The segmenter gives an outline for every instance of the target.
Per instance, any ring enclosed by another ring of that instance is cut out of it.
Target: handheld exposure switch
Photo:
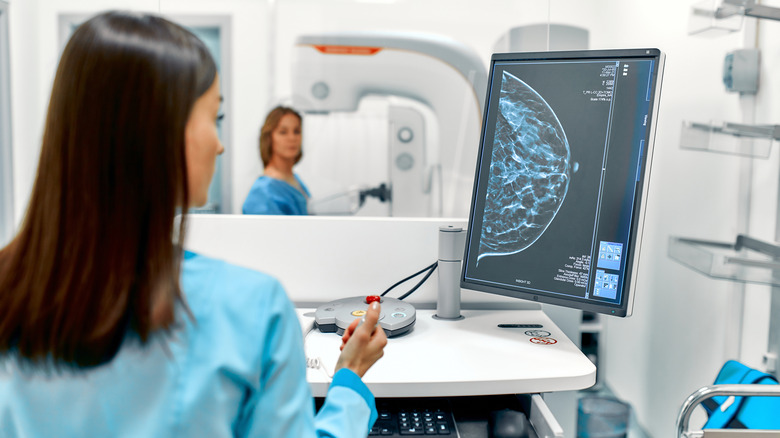
[[[416,321],[416,311],[412,305],[394,298],[374,296],[366,297],[351,297],[328,302],[318,307],[315,312],[315,323],[321,332],[335,332],[339,335],[343,334],[346,329],[354,319],[363,317],[369,304],[374,301],[379,301],[382,306],[379,319],[379,324],[385,332],[388,337],[395,337],[411,331]]]

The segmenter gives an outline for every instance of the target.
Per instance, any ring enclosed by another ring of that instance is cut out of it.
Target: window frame
[[[0,247],[4,246],[11,238],[14,228],[14,193],[11,112],[10,58],[9,29],[9,22],[8,18],[9,10],[8,2],[0,0]]]

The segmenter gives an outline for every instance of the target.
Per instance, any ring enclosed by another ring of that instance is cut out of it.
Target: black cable
[[[402,300],[410,295],[418,289],[432,274],[436,269],[438,265],[438,262],[435,262],[430,269],[430,270],[413,288],[406,293],[400,297],[399,296],[398,300]]]
[[[380,296],[384,296],[393,289],[399,285],[417,276],[430,269],[435,269],[438,262],[434,262],[434,263],[411,275],[399,281],[384,291]],[[424,278],[428,278],[429,274]]]

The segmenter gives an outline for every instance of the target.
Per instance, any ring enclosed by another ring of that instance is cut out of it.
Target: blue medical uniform
[[[242,209],[243,214],[284,215],[307,215],[307,197],[310,197],[309,191],[298,176],[294,175],[296,180],[305,193],[303,193],[288,183],[284,181],[266,176],[261,176],[254,182],[244,203]]]
[[[12,359],[0,363],[0,436],[5,437],[265,437],[366,437],[377,416],[373,396],[357,375],[346,369],[339,370],[334,377],[323,406],[315,417],[313,398],[307,380],[301,328],[293,306],[279,282],[264,274],[191,253],[186,253],[183,268],[182,285],[194,322],[180,311],[179,324],[170,337],[159,336],[143,347],[128,339],[111,363],[74,375],[51,375],[21,370]]]

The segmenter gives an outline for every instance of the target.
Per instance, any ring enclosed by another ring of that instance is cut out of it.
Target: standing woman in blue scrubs
[[[307,377],[302,335],[295,309],[278,281],[268,275],[182,250],[188,216],[182,214],[180,227],[174,227],[176,211],[205,203],[217,156],[224,150],[216,133],[221,99],[216,67],[204,44],[184,28],[156,16],[115,12],[99,14],[78,27],[64,50],[56,74],[46,120],[37,175],[25,219],[13,241],[0,251],[0,437],[315,437],[365,437],[376,418],[375,402],[361,377],[381,357],[387,341],[382,328],[376,328],[380,306],[370,306],[361,327],[356,320],[342,339],[342,348],[325,402],[316,416]]]
[[[242,212],[246,214],[289,215],[308,215],[307,202],[310,195],[308,190],[300,178],[293,171],[293,166],[299,162],[302,157],[302,119],[300,114],[291,108],[279,106],[269,112],[261,129],[260,142],[260,153],[264,168],[264,174],[255,181],[243,205]]]

